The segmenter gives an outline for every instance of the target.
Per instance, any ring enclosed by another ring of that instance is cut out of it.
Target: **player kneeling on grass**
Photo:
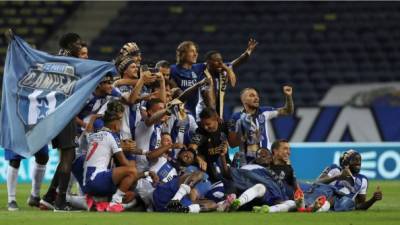
[[[350,149],[342,154],[339,161],[340,166],[334,164],[324,170],[317,180],[317,183],[307,187],[303,184],[304,196],[304,201],[300,201],[303,205],[299,206],[301,207],[307,206],[313,201],[317,203],[318,199],[324,198],[328,199],[327,204],[331,207],[322,207],[323,211],[327,211],[331,209],[335,211],[366,210],[372,206],[376,201],[382,200],[382,192],[378,186],[371,199],[366,202],[366,196],[368,185],[368,180],[364,175],[360,174],[361,162],[361,156],[357,151]],[[309,211],[306,207],[304,211]]]
[[[120,132],[123,107],[120,102],[113,102],[108,104],[108,108],[104,115],[103,120],[105,126],[98,132],[90,134],[88,138],[89,142],[89,147],[84,164],[83,188],[85,193],[96,196],[107,196],[112,195],[111,203],[107,206],[107,211],[116,212],[120,212],[124,210],[122,203],[124,196],[136,179],[136,168],[133,162],[129,162],[125,157],[121,148],[118,138],[114,137]],[[108,167],[113,156],[115,157],[119,164],[118,167],[110,169]]]

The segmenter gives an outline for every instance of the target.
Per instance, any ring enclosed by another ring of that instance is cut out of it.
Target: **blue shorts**
[[[82,190],[84,191],[83,184],[83,177],[84,169],[85,155],[81,155],[81,156],[74,160],[73,164],[72,165],[72,172],[75,178],[79,184]]]
[[[6,149],[4,154],[5,160],[9,160],[7,161],[14,160],[21,160],[26,158],[22,156],[21,156],[10,150]],[[47,145],[44,146],[44,147],[40,149],[36,154],[35,152],[35,156],[40,155],[48,155],[49,150]]]
[[[169,202],[174,196],[179,189],[180,186],[179,181],[179,177],[175,177],[170,181],[166,183],[161,184],[157,186],[153,193],[153,198],[154,208],[156,211],[163,212],[167,211],[166,206]],[[191,205],[192,203],[190,199],[186,196],[181,200],[182,205],[187,206]]]
[[[212,184],[211,188],[207,193],[205,196],[206,198],[215,202],[219,202],[223,200],[224,200],[225,195],[225,191],[224,184],[220,181],[213,184]]]
[[[209,191],[211,190],[212,186],[211,182],[208,180],[201,180],[201,181],[197,183],[194,187],[198,193],[199,194],[199,198],[204,198]]]
[[[265,174],[259,173],[253,171],[241,169],[231,168],[231,172],[232,180],[231,185],[233,185],[236,190],[241,193],[253,186],[257,184],[263,184],[266,188],[266,193],[264,197],[264,203],[269,205],[273,205],[279,202],[284,201],[290,199],[286,192],[286,187],[278,185],[276,181],[266,173]]]
[[[311,206],[315,201],[318,197],[323,196],[321,195],[325,196],[328,200],[334,197],[336,188],[330,185],[317,183],[309,184],[300,182],[299,184],[301,189],[303,190],[304,194],[305,205],[307,206]]]
[[[112,170],[109,170],[97,173],[93,180],[90,179],[91,175],[95,172],[95,167],[89,167],[87,168],[86,177],[86,183],[83,189],[85,193],[96,196],[109,196],[113,195],[116,191],[117,190],[117,186],[113,183],[112,178]]]

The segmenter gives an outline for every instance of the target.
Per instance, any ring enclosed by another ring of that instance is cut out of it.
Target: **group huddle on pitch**
[[[293,90],[288,84],[282,87],[285,104],[279,108],[261,106],[258,90],[249,87],[239,91],[243,110],[234,113],[228,119],[224,114],[224,99],[228,86],[235,87],[237,80],[235,69],[247,61],[258,44],[254,39],[250,39],[244,53],[232,61],[225,62],[220,52],[214,50],[206,53],[204,62],[198,63],[198,46],[193,41],[184,41],[176,48],[176,65],[162,59],[150,67],[143,63],[140,49],[136,43],[130,42],[123,45],[118,54],[113,60],[118,76],[106,74],[86,102],[82,109],[52,141],[52,146],[60,151],[60,161],[47,192],[40,197],[40,189],[49,157],[47,145],[36,152],[32,178],[32,191],[27,203],[42,210],[66,211],[77,210],[119,212],[125,211],[174,212],[190,213],[211,212],[252,211],[256,213],[299,212],[314,212],[366,210],[383,197],[379,186],[371,198],[367,199],[368,179],[360,173],[361,156],[355,149],[345,150],[341,157],[339,165],[329,165],[314,182],[305,183],[297,180],[290,161],[290,143],[285,140],[270,140],[268,121],[279,116],[289,116],[294,113]],[[9,149],[5,149],[5,157],[9,162],[7,174],[8,210],[15,211],[19,209],[16,199],[18,168],[23,157]],[[88,59],[88,46],[76,33],[68,33],[61,38],[59,55]],[[231,155],[228,149],[238,147],[239,151]]]

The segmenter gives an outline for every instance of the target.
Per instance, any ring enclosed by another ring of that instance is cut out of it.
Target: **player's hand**
[[[176,143],[172,144],[172,149],[179,149],[186,148],[186,146],[184,144],[180,143]]]
[[[162,81],[160,80],[164,80],[164,77],[162,73],[160,72],[155,73],[154,76],[158,79],[156,80]]]
[[[121,142],[121,148],[122,148],[124,152],[133,153],[135,151],[136,147],[136,142],[131,139],[123,139]]]
[[[379,185],[378,187],[377,185],[377,187],[374,193],[373,192],[373,196],[372,198],[376,201],[382,200],[383,196],[382,192]]]
[[[290,86],[285,85],[284,87],[283,85],[283,91],[286,96],[292,96],[292,87]]]
[[[150,84],[157,80],[157,76],[153,76],[150,71],[142,71],[141,74],[141,78],[139,78],[144,80],[142,81],[146,84]]]
[[[205,161],[199,157],[197,157],[197,159],[199,166],[201,170],[206,171],[207,169],[207,165],[206,161]]]
[[[247,52],[250,56],[251,54],[254,50],[258,44],[258,43],[255,39],[251,38],[250,39],[248,43],[248,46],[246,50],[246,54]]]
[[[226,143],[223,144],[217,147],[217,151],[221,156],[225,156],[227,154],[228,150],[228,144]]]
[[[346,177],[351,177],[353,176],[349,168],[349,166],[345,166],[345,167],[342,171],[340,175],[340,178],[343,179],[348,178]]]
[[[149,171],[149,175],[151,178],[153,182],[153,186],[156,186],[159,182],[159,178],[157,174],[152,171]]]
[[[6,36],[6,40],[9,44],[14,38],[14,34],[12,30],[13,29],[8,29],[4,32],[5,38]]]

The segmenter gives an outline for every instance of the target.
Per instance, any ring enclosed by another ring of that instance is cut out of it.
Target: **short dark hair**
[[[212,118],[214,116],[218,116],[218,114],[215,109],[214,109],[210,107],[208,107],[204,108],[201,112],[199,116],[200,118],[201,119],[205,119]]]
[[[59,42],[59,46],[64,49],[71,50],[71,45],[76,42],[80,40],[81,40],[81,38],[78,34],[74,33],[67,33],[62,36]]]
[[[160,103],[164,103],[163,102],[161,99],[157,98],[153,99],[152,99],[146,102],[146,106],[147,110],[149,110],[155,105]]]
[[[162,67],[162,68],[166,68],[170,67],[170,63],[166,60],[161,60],[156,63],[155,68],[159,68],[158,69]]]
[[[124,107],[120,101],[115,101],[117,100],[113,101],[112,101],[107,104],[107,109],[105,112],[103,117],[104,123],[108,123],[121,118],[120,117],[119,113],[120,114],[124,112]]]
[[[212,51],[208,51],[205,55],[205,59],[206,61],[211,60],[212,56],[216,54],[220,54],[221,53],[215,50],[210,50]]]
[[[165,135],[167,135],[171,136],[171,134],[167,132],[162,132],[161,135],[161,137]]]
[[[285,139],[280,139],[275,141],[274,141],[272,145],[271,146],[272,153],[274,153],[276,149],[277,149],[279,148],[281,143],[289,143],[289,141]]]

